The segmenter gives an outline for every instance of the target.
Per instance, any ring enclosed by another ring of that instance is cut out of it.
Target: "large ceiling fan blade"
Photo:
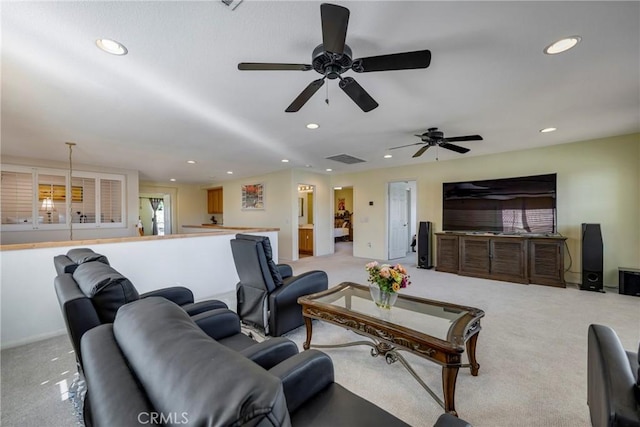
[[[308,64],[298,64],[276,63],[255,63],[243,62],[238,64],[238,70],[269,70],[282,71],[286,70],[303,71],[307,71],[312,69],[312,66]]]
[[[339,83],[339,87],[365,112],[368,112],[376,108],[379,104],[351,77],[346,77],[341,79]]]
[[[288,107],[284,112],[295,112],[299,111],[312,96],[317,92],[319,88],[323,86],[324,82],[324,78],[313,81],[309,84]]]
[[[419,157],[431,146],[429,145],[425,145],[425,146],[419,149],[412,157],[415,158]]]
[[[430,64],[431,52],[428,50],[417,51],[384,55],[362,58],[354,60],[352,67],[354,71],[359,73],[366,72],[400,70],[427,68]]]
[[[321,14],[323,41],[324,50],[331,53],[342,54],[344,49],[349,18],[350,13],[348,9],[341,6],[324,3],[321,6]]]
[[[473,141],[478,140],[483,140],[483,138],[479,135],[469,135],[469,136],[449,137],[446,138],[446,141],[451,142]]]
[[[446,149],[454,151],[463,154],[468,152],[471,151],[467,148],[452,144],[446,142],[442,142],[444,143],[439,144],[440,147]]]
[[[389,150],[403,148],[411,146],[420,145],[425,144],[422,142],[416,142],[418,143],[408,144],[404,145],[395,147],[389,148]]]

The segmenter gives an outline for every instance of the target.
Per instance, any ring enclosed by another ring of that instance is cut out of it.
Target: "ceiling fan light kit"
[[[427,68],[430,64],[432,53],[428,50],[424,50],[353,59],[351,48],[345,44],[350,12],[346,7],[324,3],[320,6],[323,42],[312,51],[312,64],[264,63],[244,62],[238,64],[238,69],[243,71],[260,70],[283,71],[307,71],[314,70],[324,77],[313,81],[294,99],[284,112],[298,112],[307,102],[324,84],[325,79],[333,80],[340,79],[338,86],[365,112],[369,112],[380,105],[351,77],[342,77],[343,73],[350,70],[359,73]]]

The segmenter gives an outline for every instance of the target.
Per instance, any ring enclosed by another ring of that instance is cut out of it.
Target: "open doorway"
[[[415,222],[416,212],[416,181],[402,181],[398,182],[388,182],[388,260],[403,258],[407,256],[411,250],[412,239],[416,232],[416,226]]]
[[[146,193],[139,194],[139,219],[142,223],[142,231],[141,235],[147,236],[156,235],[160,236],[165,235],[172,234],[171,205],[171,196],[168,194]]]
[[[354,215],[353,208],[354,200],[352,187],[334,187],[334,210],[333,225],[334,253],[339,253],[347,255],[353,255],[353,223]]]
[[[315,186],[306,184],[298,184],[298,252],[299,258],[314,256],[315,252],[314,237],[315,232],[314,221],[314,194]]]

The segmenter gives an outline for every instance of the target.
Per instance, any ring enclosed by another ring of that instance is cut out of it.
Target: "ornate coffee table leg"
[[[307,351],[310,347],[310,344],[312,336],[312,319],[308,317],[304,317],[305,324],[306,328],[306,340],[303,345],[303,349]]]
[[[455,389],[457,376],[459,368],[457,367],[448,367],[444,366],[442,373],[442,377],[444,400],[444,411],[457,416],[457,412],[455,410]]]
[[[476,346],[479,334],[478,332],[468,340],[466,344],[468,359],[469,359],[470,369],[472,376],[477,376],[479,369],[480,365],[476,359]]]

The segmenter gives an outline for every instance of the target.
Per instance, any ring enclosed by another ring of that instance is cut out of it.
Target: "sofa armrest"
[[[293,276],[293,271],[291,266],[287,264],[277,264],[276,266],[280,273],[283,279]]]
[[[78,266],[78,265],[70,259],[65,255],[58,255],[54,257],[54,264],[57,274],[59,275],[67,273],[73,273]]]
[[[199,314],[217,309],[228,308],[227,304],[221,301],[217,300],[206,300],[195,303],[182,305],[181,304],[181,308],[187,312],[190,316],[194,316]]]
[[[145,293],[140,295],[140,298],[155,297],[162,297],[171,301],[181,306],[187,304],[193,303],[194,299],[192,291],[188,288],[179,286],[169,287],[156,290]]]
[[[290,277],[284,280],[284,284],[270,294],[270,307],[274,307],[274,303],[281,305],[295,304],[300,296],[307,295],[323,291],[328,289],[328,277],[325,271],[314,270],[295,276]]]
[[[87,393],[85,398],[85,426],[140,426],[140,414],[149,414],[154,410],[135,376],[131,371],[114,337],[112,324],[104,324],[90,331],[82,341],[82,351],[86,354],[85,367]],[[90,407],[89,414],[86,413],[86,407]]]
[[[224,338],[241,332],[240,319],[236,313],[228,309],[222,308],[202,313],[191,317],[191,318],[207,335],[216,340]]]
[[[309,399],[334,382],[334,371],[332,362],[329,356],[317,350],[311,349],[298,354],[287,359],[270,369],[269,372],[279,378],[282,382],[289,412],[290,414],[294,412]]]
[[[85,332],[101,324],[101,322],[90,298],[86,297],[82,292],[73,279],[72,275],[67,273],[56,277],[54,281],[54,287],[68,332],[70,338],[78,361],[82,364],[81,344],[81,339]]]
[[[614,330],[606,326],[591,324],[588,331],[587,388],[587,401],[593,426],[626,425],[640,425],[640,414],[638,410],[638,402],[634,394],[635,377],[627,354]]]
[[[297,345],[292,341],[286,338],[279,337],[275,337],[262,342],[257,343],[240,351],[241,354],[259,365],[263,368],[268,370],[285,360],[299,353]]]

